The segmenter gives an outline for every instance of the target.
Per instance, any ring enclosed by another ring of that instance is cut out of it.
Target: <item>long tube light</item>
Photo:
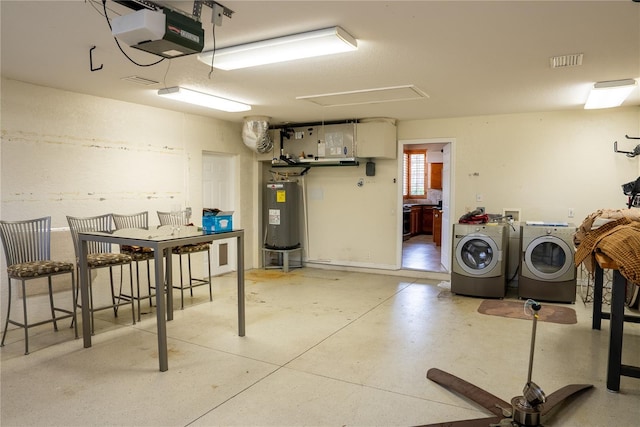
[[[324,29],[301,33],[224,48],[213,51],[206,51],[198,55],[199,60],[210,66],[213,57],[213,67],[225,70],[231,70],[255,66],[289,61],[299,59],[326,55],[356,50],[358,41],[340,27],[332,27]]]
[[[589,95],[584,107],[586,109],[595,109],[616,107],[620,106],[636,87],[638,83],[633,79],[626,79],[622,80],[608,81],[595,83]]]
[[[247,104],[208,94],[176,86],[158,90],[158,95],[168,98],[213,109],[229,112],[241,112],[251,110],[251,106]]]

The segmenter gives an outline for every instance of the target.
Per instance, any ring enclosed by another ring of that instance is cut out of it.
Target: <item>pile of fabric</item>
[[[594,272],[594,256],[595,252],[601,252],[609,257],[618,265],[620,273],[631,282],[640,285],[640,209],[613,210],[609,209],[594,212],[586,218],[578,229],[574,237],[574,243],[577,247],[575,258],[576,267],[583,263],[589,272]]]
[[[484,224],[489,222],[489,215],[485,214],[484,209],[478,208],[461,216],[459,219],[459,224]]]

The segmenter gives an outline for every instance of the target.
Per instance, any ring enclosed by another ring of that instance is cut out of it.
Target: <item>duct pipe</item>
[[[250,116],[244,118],[244,122],[242,130],[242,138],[246,146],[258,153],[266,153],[272,151],[273,147],[273,142],[269,134],[269,117],[263,116]]]

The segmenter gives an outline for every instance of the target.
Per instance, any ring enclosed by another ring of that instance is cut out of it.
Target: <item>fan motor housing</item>
[[[518,396],[511,399],[512,409],[512,419],[521,426],[539,426],[541,421],[540,412],[537,407],[532,407],[523,396]]]

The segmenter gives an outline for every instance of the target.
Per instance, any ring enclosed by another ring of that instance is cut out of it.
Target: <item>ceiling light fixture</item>
[[[357,40],[340,27],[332,27],[324,29],[301,33],[224,48],[213,51],[207,51],[198,55],[198,59],[211,66],[212,55],[214,58],[213,67],[225,70],[231,70],[255,66],[289,61],[299,59],[357,50]]]
[[[637,85],[635,79],[625,79],[623,80],[607,81],[595,83],[593,88],[592,88],[584,107],[586,109],[594,109],[618,107],[631,93]]]
[[[230,112],[241,112],[251,110],[251,106],[247,104],[196,91],[179,87],[171,87],[158,90],[158,95],[183,102],[223,111]]]

